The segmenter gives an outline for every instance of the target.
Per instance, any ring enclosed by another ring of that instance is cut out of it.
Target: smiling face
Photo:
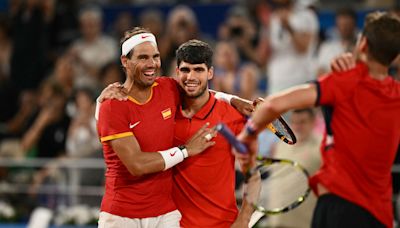
[[[156,78],[158,72],[161,66],[160,55],[157,47],[154,43],[148,42],[144,42],[134,47],[133,51],[130,57],[126,56],[121,56],[121,62],[125,68],[128,79],[133,80],[136,87],[145,88],[150,87],[154,82]]]
[[[184,91],[186,97],[191,98],[198,98],[203,96],[208,90],[208,80],[212,79],[213,75],[213,68],[208,68],[205,63],[199,64],[192,64],[182,61],[179,65],[176,70],[177,79],[179,84]]]

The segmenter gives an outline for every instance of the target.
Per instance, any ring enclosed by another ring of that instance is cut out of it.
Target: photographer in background
[[[256,26],[251,20],[246,9],[239,7],[235,7],[230,9],[224,24],[221,25],[218,32],[219,40],[228,40],[233,42],[238,49],[241,62],[255,62],[258,66],[263,64],[258,56],[257,47],[257,43],[258,45]]]
[[[267,67],[268,83],[268,93],[275,93],[289,87],[303,83],[310,80],[314,79],[315,75],[314,56],[318,38],[319,25],[317,17],[313,11],[301,5],[296,0],[272,0],[272,6],[273,10],[270,23],[270,40],[271,52]]]
[[[195,13],[192,9],[185,5],[178,5],[171,10],[168,14],[166,24],[165,34],[160,41],[159,46],[162,64],[162,75],[175,75],[175,70],[176,66],[175,59],[175,52],[178,47],[183,43],[191,39],[198,39],[200,35],[200,31]]]

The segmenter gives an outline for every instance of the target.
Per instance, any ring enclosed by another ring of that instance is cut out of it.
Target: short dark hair
[[[357,20],[357,15],[356,11],[351,8],[339,8],[336,12],[335,18],[336,16],[336,18],[342,16],[348,17],[351,18],[355,23]]]
[[[122,44],[127,40],[133,36],[138,34],[145,33],[151,33],[148,29],[141,27],[134,27],[133,29],[129,30],[124,33],[124,37],[120,40],[120,47],[122,47]],[[133,48],[126,56],[129,58],[131,58],[133,52]]]
[[[210,45],[205,42],[198,40],[193,39],[195,40],[190,40],[182,44],[176,51],[177,66],[179,66],[182,61],[192,64],[200,64],[205,63],[209,69],[212,65],[213,51]]]
[[[390,13],[384,12],[374,12],[368,14],[365,19],[363,33],[367,40],[368,48],[369,53],[373,59],[382,64],[388,67],[395,58],[396,58],[400,51],[400,22],[399,18],[395,15]]]

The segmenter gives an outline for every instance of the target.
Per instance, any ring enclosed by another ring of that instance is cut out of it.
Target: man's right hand
[[[109,85],[104,89],[103,90],[97,100],[100,103],[107,99],[116,99],[120,101],[125,101],[128,99],[128,95],[124,88],[123,89],[123,85],[118,82],[116,82],[114,83]]]
[[[356,63],[356,59],[354,57],[352,53],[348,52],[346,53],[344,53],[336,57],[332,60],[330,65],[333,72],[340,72],[347,71],[355,67]]]
[[[207,123],[201,127],[186,143],[185,145],[188,153],[188,156],[193,156],[198,154],[202,152],[208,148],[209,147],[214,145],[216,141],[211,141],[212,138],[216,136],[217,132],[212,128],[208,128],[209,124],[210,123]]]
[[[241,171],[245,173],[250,168],[255,166],[256,165],[256,161],[258,149],[258,145],[257,136],[255,135],[249,135],[244,128],[241,133],[236,137],[239,141],[246,145],[248,152],[249,153],[244,154],[240,153],[234,149],[233,148],[233,152],[236,158],[239,162],[241,169]]]

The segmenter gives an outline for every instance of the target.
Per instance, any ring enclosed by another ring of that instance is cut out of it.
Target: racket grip
[[[237,140],[235,136],[229,128],[224,123],[220,123],[216,125],[215,129],[226,138],[226,139],[239,153],[246,154],[248,153],[247,147],[244,144]]]

